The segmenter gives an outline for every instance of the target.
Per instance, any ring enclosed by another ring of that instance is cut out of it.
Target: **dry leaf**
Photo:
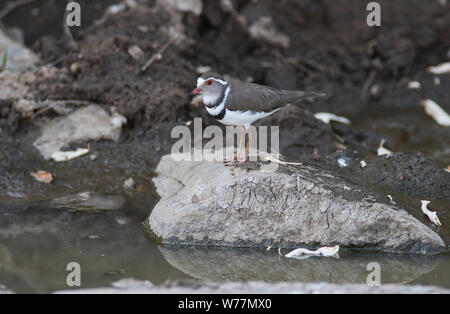
[[[435,120],[439,125],[446,126],[450,126],[450,117],[437,103],[430,99],[426,99],[428,100],[424,100],[420,103],[425,107],[425,112]]]
[[[424,214],[427,215],[431,222],[438,226],[442,226],[442,225],[438,217],[436,212],[430,211],[427,207],[427,205],[431,202],[426,200],[421,200],[422,206],[421,204],[421,209]]]
[[[38,181],[42,183],[46,183],[48,184],[52,182],[53,178],[50,172],[44,171],[38,171],[37,173],[33,172],[30,173],[31,177],[32,176]]]

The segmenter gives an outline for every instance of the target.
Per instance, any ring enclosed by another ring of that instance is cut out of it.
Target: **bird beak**
[[[189,92],[189,97],[191,97],[197,95],[201,92],[201,88],[198,88],[194,89],[190,94]]]

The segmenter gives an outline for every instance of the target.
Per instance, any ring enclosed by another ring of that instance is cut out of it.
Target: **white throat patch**
[[[224,97],[223,98],[220,104],[215,107],[211,108],[205,106],[206,109],[210,115],[215,116],[217,115],[224,109],[228,95],[230,91],[230,86],[228,86],[225,91]],[[207,95],[203,95],[203,101],[205,105],[209,105],[214,103],[216,101],[218,97],[212,97]]]

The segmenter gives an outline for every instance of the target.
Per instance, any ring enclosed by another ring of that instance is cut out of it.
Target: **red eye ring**
[[[211,79],[207,81],[206,80],[206,85],[209,86],[211,86],[213,84],[213,80]]]

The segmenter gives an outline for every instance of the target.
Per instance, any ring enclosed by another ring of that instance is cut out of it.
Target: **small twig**
[[[367,98],[367,93],[374,80],[376,76],[376,72],[373,70],[372,70],[369,75],[369,77],[368,77],[363,85],[361,95],[361,96],[365,101]]]
[[[247,21],[245,17],[239,14],[235,8],[230,0],[221,0],[220,2],[220,6],[223,11],[231,14],[236,21],[244,28],[246,29]]]
[[[308,58],[303,58],[299,57],[298,56],[297,61],[306,65],[320,72],[326,73],[327,72],[327,68],[321,64],[313,60]]]
[[[141,67],[141,73],[145,72],[155,61],[158,61],[162,59],[162,56],[165,50],[172,44],[180,37],[178,33],[176,36],[175,36],[170,40],[154,54],[153,55],[147,62],[144,66]]]
[[[8,53],[8,49],[6,49],[6,51],[4,53],[2,63],[0,67],[0,72],[2,72],[6,69],[7,63]]]

